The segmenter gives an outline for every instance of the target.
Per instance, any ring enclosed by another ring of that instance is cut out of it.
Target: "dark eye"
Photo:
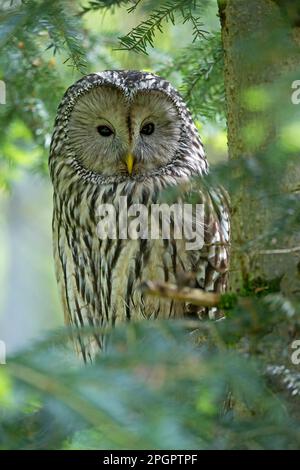
[[[141,134],[147,135],[151,135],[154,131],[155,127],[153,123],[152,122],[145,124],[141,129],[141,131],[140,129]]]
[[[108,126],[104,125],[101,125],[97,127],[97,130],[100,135],[104,137],[108,137],[112,135],[113,133],[113,132]]]

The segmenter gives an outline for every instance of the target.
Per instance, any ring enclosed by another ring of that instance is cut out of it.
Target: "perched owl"
[[[168,81],[147,72],[131,71],[106,71],[88,75],[78,81],[67,90],[58,109],[50,152],[49,165],[54,191],[53,235],[56,273],[63,304],[66,323],[78,329],[76,341],[80,353],[85,361],[91,360],[97,351],[103,349],[106,335],[82,336],[79,330],[84,326],[106,327],[129,320],[182,317],[193,314],[200,317],[204,310],[170,300],[144,296],[140,286],[143,281],[154,280],[176,283],[179,273],[194,273],[193,286],[207,291],[222,292],[226,289],[229,259],[229,206],[226,194],[222,189],[205,189],[203,177],[208,171],[208,165],[200,138],[187,107],[179,94]],[[204,208],[203,222],[204,232],[203,244],[200,249],[186,250],[184,239],[144,236],[139,238],[120,236],[120,229],[116,230],[115,236],[99,237],[99,206],[112,207],[118,217],[121,201],[129,206],[140,204],[147,209],[157,204],[163,192],[181,185],[187,189],[196,176],[199,200]]]

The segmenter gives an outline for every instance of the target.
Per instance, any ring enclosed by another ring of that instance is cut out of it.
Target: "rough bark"
[[[269,0],[218,0],[222,32],[225,66],[225,83],[227,106],[228,146],[230,159],[257,158],[277,145],[281,123],[283,106],[288,114],[291,110],[291,91],[292,75],[300,77],[300,27],[300,11],[293,1]],[[246,246],[248,241],[259,239],[273,215],[271,208],[262,208],[261,203],[250,194],[245,182],[239,193],[234,196],[232,284],[233,288],[248,280],[250,274],[270,278],[289,272],[283,279],[283,284],[292,289],[298,289],[296,271],[298,259],[297,251],[286,253],[275,252],[271,254],[270,250],[284,248],[300,243],[289,237],[286,247],[278,246],[275,239],[267,246],[257,243],[256,249],[241,251],[241,246]],[[246,99],[248,90],[268,90],[272,90],[271,97],[278,96],[278,103],[275,99],[270,103],[266,102],[264,107],[262,102],[251,108]],[[299,173],[293,164],[288,179],[275,183],[274,192],[279,193],[299,180]],[[253,138],[251,141],[251,129],[253,129]],[[260,137],[260,129],[264,129]]]

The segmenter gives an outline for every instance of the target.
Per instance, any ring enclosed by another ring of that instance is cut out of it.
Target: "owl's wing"
[[[193,272],[196,273],[196,286],[206,291],[224,293],[228,286],[228,277],[230,254],[230,207],[229,196],[223,187],[212,189],[200,189],[200,200],[204,205],[204,245],[200,250],[191,252],[191,264]],[[211,317],[211,312],[207,312]]]

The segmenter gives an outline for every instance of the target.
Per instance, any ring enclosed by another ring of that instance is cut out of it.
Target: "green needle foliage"
[[[203,25],[201,19],[198,15],[199,7],[207,6],[207,0],[184,0],[164,1],[160,2],[154,1],[123,1],[104,1],[100,0],[89,2],[88,6],[83,7],[83,13],[93,10],[99,10],[110,9],[114,7],[132,4],[127,9],[128,13],[132,13],[136,11],[137,7],[140,6],[148,13],[147,18],[129,32],[127,35],[120,37],[120,41],[121,49],[143,53],[147,53],[147,46],[153,47],[154,43],[154,39],[157,32],[163,32],[163,27],[165,23],[169,22],[174,25],[177,21],[181,21],[183,24],[189,22],[192,28],[194,41],[204,37],[206,32],[203,29]]]
[[[51,2],[30,0],[25,2],[1,2],[0,7],[0,15],[1,27],[0,38],[1,50],[0,73],[5,80],[7,91],[6,105],[0,107],[0,132],[2,144],[0,150],[0,186],[5,188],[9,187],[10,181],[15,178],[19,167],[25,166],[34,170],[46,172],[47,168],[46,154],[49,146],[54,118],[58,102],[63,93],[65,86],[57,70],[54,55],[59,55],[61,60],[80,72],[86,67],[85,53],[82,48],[80,37],[83,33],[79,18],[74,13],[72,3],[55,0]],[[27,151],[27,156],[22,157],[24,146]],[[25,138],[19,139],[19,134],[24,134]]]
[[[92,365],[82,366],[64,345],[69,331],[59,332],[31,349],[9,359],[9,365],[1,370],[0,378],[1,426],[0,449],[20,448],[115,449],[123,448],[150,449],[222,449],[299,448],[300,432],[298,416],[295,406],[299,401],[299,373],[284,366],[279,368],[268,362],[270,345],[281,348],[290,333],[289,328],[295,328],[291,315],[294,310],[291,305],[285,305],[281,297],[269,295],[264,302],[249,301],[249,305],[242,302],[231,314],[228,321],[195,324],[178,322],[143,322],[118,329],[111,334],[107,353]],[[264,317],[249,316],[249,307],[264,311]],[[278,338],[278,329],[282,328],[280,344]],[[280,393],[273,394],[276,387],[281,389]]]
[[[48,48],[53,48],[54,53],[63,50],[68,54],[68,58],[74,67],[80,69],[84,68],[86,64],[83,51],[81,47],[79,33],[80,29],[80,24],[76,16],[72,15],[71,2],[64,2],[60,0],[53,0],[51,3],[44,0],[29,0],[21,3],[17,2],[3,2],[3,7],[1,13],[1,26],[0,43],[1,47],[7,47],[12,46],[15,38],[21,38],[24,32],[26,35],[37,36],[41,34],[47,34]]]
[[[180,72],[180,91],[193,114],[200,122],[204,117],[213,122],[215,121],[224,122],[225,116],[225,94],[223,76],[224,71],[223,54],[220,33],[219,32],[208,35],[204,38],[196,40],[193,44],[178,53],[167,65],[163,66],[159,69],[159,73],[163,76],[169,77],[171,82],[175,71]]]
[[[192,26],[194,41],[204,36],[205,32],[203,31],[200,19],[193,14],[193,6],[195,6],[195,2],[188,2],[185,0],[177,0],[179,1],[167,2],[151,12],[148,18],[130,31],[127,35],[120,38],[121,48],[138,52],[146,53],[148,45],[149,46],[153,47],[155,35],[157,31],[162,32],[164,23],[167,22],[171,22],[174,26],[178,14],[180,16],[183,23],[190,22]],[[133,11],[132,7],[129,11]]]

